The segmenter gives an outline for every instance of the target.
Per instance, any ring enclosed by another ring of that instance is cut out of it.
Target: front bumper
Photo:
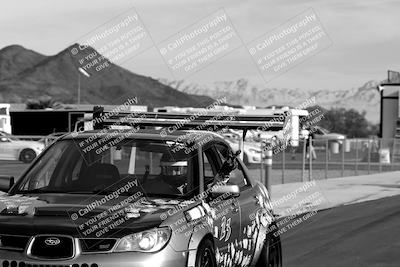
[[[159,252],[155,253],[125,252],[123,253],[103,253],[81,254],[76,255],[74,259],[61,261],[53,260],[37,260],[28,258],[25,253],[5,250],[0,250],[0,266],[15,267],[50,267],[54,266],[61,267],[129,267],[149,267],[147,266],[156,267],[183,267],[187,265],[188,252],[176,252],[169,245]]]

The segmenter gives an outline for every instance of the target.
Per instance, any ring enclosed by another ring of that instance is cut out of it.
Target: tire
[[[200,244],[197,251],[196,258],[195,267],[217,267],[216,258],[213,242],[208,239],[204,239]]]
[[[273,234],[269,234],[264,242],[264,243],[260,256],[256,265],[256,267],[282,267],[282,252],[281,241],[279,236],[275,237]]]
[[[31,149],[25,149],[21,151],[20,156],[20,160],[24,163],[31,163],[36,157],[37,156],[35,151]]]

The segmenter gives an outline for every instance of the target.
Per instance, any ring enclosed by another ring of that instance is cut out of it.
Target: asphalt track
[[[284,267],[294,266],[298,267],[341,266],[351,267],[356,266],[400,266],[400,196],[396,196],[357,204],[339,207],[319,212],[312,217],[282,234],[283,263]]]

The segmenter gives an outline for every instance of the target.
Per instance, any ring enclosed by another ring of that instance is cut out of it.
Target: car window
[[[40,159],[30,172],[32,178],[23,186],[23,190],[33,190],[43,188],[48,186],[58,164],[60,159],[64,153],[68,148],[68,146],[65,142],[60,145],[51,147],[47,153]]]
[[[111,139],[110,143],[114,146],[88,149],[80,145],[87,143],[78,139],[76,140],[61,140],[54,143],[21,179],[21,183],[18,190],[25,192],[33,191],[38,189],[42,192],[66,193],[71,192],[101,192],[106,193],[105,189],[111,190],[129,182],[141,185],[133,187],[129,193],[133,193],[139,190],[148,195],[158,195],[168,197],[188,197],[198,191],[198,170],[197,151],[188,154],[183,150],[178,150],[174,146],[163,141],[142,140],[138,141],[129,139],[119,143]]]
[[[231,184],[238,185],[240,189],[246,189],[249,184],[246,178],[246,176],[240,163],[238,161],[238,168],[232,171],[229,177],[229,183]],[[236,160],[237,162],[237,159]]]
[[[80,157],[79,156],[78,161],[74,168],[72,172],[72,175],[71,180],[74,181],[78,180],[82,169],[83,159],[84,158]]]
[[[220,156],[221,162],[224,162],[227,158],[229,152],[229,148],[226,146],[221,144],[217,144],[215,145],[218,155]]]
[[[142,175],[146,173],[149,175],[157,175],[161,172],[161,168],[160,163],[163,153],[150,151],[145,147],[122,146],[117,148],[112,148],[109,153],[105,153],[101,160],[102,163],[111,164],[115,165],[118,169],[121,174],[128,174],[130,175],[134,174],[138,175],[138,174]]]
[[[205,183],[206,185],[212,182],[218,171],[218,167],[217,162],[215,159],[215,153],[214,149],[211,147],[203,151],[203,168]]]
[[[249,184],[247,180],[247,178],[244,172],[240,163],[236,160],[238,165],[238,169],[233,170],[230,175],[229,178],[229,183],[232,184],[238,185],[241,189],[244,189]],[[222,162],[224,162],[227,158],[230,152],[230,148],[223,144],[216,144],[215,146],[218,154],[220,157]]]

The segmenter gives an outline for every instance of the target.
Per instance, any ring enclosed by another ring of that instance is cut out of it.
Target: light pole
[[[80,102],[80,95],[81,87],[80,89],[81,85],[81,76],[79,72],[78,73],[78,88],[77,103],[79,106]]]
[[[78,91],[77,102],[78,106],[80,104],[81,92],[81,73],[87,77],[90,77],[90,74],[83,69],[84,68],[79,67],[78,70],[79,71],[78,74]]]

